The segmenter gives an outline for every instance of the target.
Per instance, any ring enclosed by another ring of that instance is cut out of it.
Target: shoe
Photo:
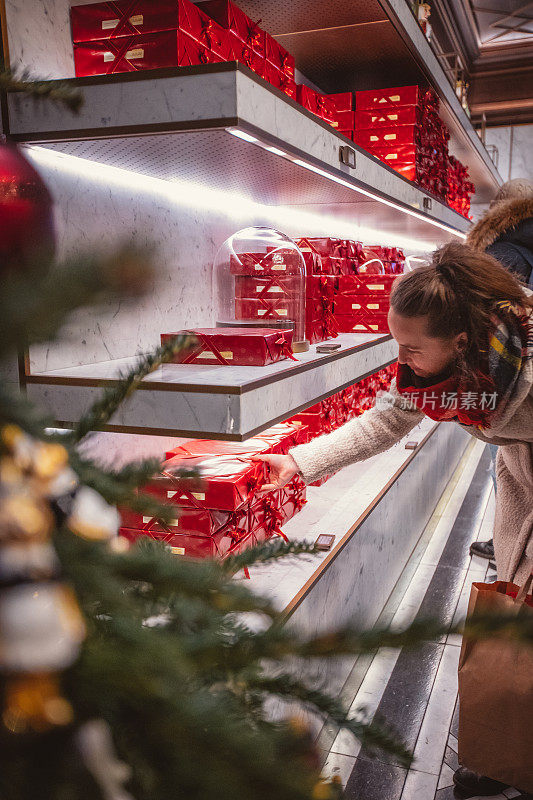
[[[494,560],[495,556],[493,543],[493,539],[483,542],[475,542],[471,544],[470,549],[470,555],[475,555],[482,558],[489,560]]]
[[[453,781],[457,789],[465,798],[481,796],[494,796],[500,794],[505,789],[509,788],[509,785],[478,774],[464,767],[460,767],[453,775]]]

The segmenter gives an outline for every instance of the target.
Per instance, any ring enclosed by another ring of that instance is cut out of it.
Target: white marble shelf
[[[117,431],[154,433],[162,435],[193,436],[242,440],[260,430],[312,405],[321,399],[392,362],[397,358],[397,345],[390,335],[376,334],[341,334],[336,340],[342,348],[330,355],[318,354],[314,345],[307,353],[297,354],[297,361],[287,360],[263,367],[245,367],[189,365],[164,365],[145,379],[138,390],[124,404],[107,429]],[[102,387],[116,385],[118,377],[132,367],[136,359],[132,357],[32,374],[26,377],[28,396],[48,410],[59,424],[68,425],[76,421],[87,407],[98,397]]]
[[[438,424],[426,417],[409,435],[385,452],[343,469],[321,486],[307,488],[307,505],[282,528],[290,540],[312,542],[322,533],[335,535],[332,550],[315,555],[250,568],[250,587],[257,593],[270,598],[277,610],[288,616],[294,616],[296,623],[310,632],[330,629],[351,619],[362,625],[372,625],[379,614],[468,442],[470,437],[456,425]],[[419,444],[416,450],[405,450],[405,442],[414,440]]]
[[[11,139],[170,182],[183,180],[249,196],[253,200],[271,205],[334,206],[346,219],[374,227],[377,218],[382,229],[434,244],[445,243],[453,232],[466,233],[470,222],[358,147],[242,65],[231,63],[80,79],[72,81],[83,89],[85,103],[78,115],[56,105],[37,104],[20,93],[11,93],[8,99]],[[355,169],[340,163],[339,147],[349,145],[357,156]],[[251,142],[230,134],[237,129],[256,140]]]

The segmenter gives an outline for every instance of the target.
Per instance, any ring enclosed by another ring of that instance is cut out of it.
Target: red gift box
[[[270,63],[265,61],[263,67],[263,77],[272,85],[282,91],[293,99],[296,99],[297,89],[297,85],[291,77],[277,69],[277,68]]]
[[[333,105],[337,112],[353,111],[355,104],[355,98],[353,92],[344,92],[340,93],[328,94],[327,97]]]
[[[294,320],[298,310],[298,304],[292,299],[287,299],[286,297],[265,296],[261,297],[249,298],[235,297],[235,318],[248,320],[257,319],[287,320],[291,319]]]
[[[188,533],[179,533],[139,529],[133,529],[125,527],[120,528],[119,535],[134,543],[144,536],[160,542],[168,547],[172,554],[194,558],[223,558],[240,551],[240,547],[245,540],[251,543],[251,534],[244,534],[241,539],[230,525],[228,528],[218,531],[209,536],[198,536]]]
[[[404,126],[390,127],[384,126],[368,130],[360,130],[355,132],[354,141],[362,147],[367,149],[372,148],[395,148],[399,145],[417,145],[423,138],[428,136],[427,130],[425,133],[418,125],[402,125]]]
[[[200,9],[214,19],[220,25],[231,32],[231,34],[265,59],[265,32],[243,11],[236,5],[228,0],[208,0],[199,4]]]
[[[300,275],[301,265],[299,254],[293,250],[289,250],[282,248],[274,248],[265,253],[244,253],[230,257],[230,272],[234,275],[280,275],[284,274],[289,275]]]
[[[329,123],[335,122],[335,105],[329,100],[328,96],[319,93],[305,85],[297,85],[297,101],[305,108]]]
[[[74,44],[74,56],[75,72],[77,77],[154,69],[175,66],[186,66],[203,63],[213,63],[223,61],[221,56],[216,55],[203,45],[183,32],[174,30],[165,32]]]
[[[266,61],[288,77],[294,80],[295,70],[295,60],[293,56],[269,34],[265,32],[265,57]]]
[[[229,511],[234,511],[252,499],[264,482],[264,467],[262,462],[252,462],[246,457],[220,454],[210,457],[177,454],[162,465],[162,476],[154,478],[153,485],[159,485],[166,491],[177,491],[176,502],[180,505],[198,508],[211,508]],[[199,470],[200,478],[186,478],[176,474],[178,470],[194,470]]]
[[[161,341],[163,345],[171,338],[185,333],[196,336],[197,344],[183,353],[176,355],[173,363],[188,363],[214,365],[218,364],[244,366],[263,366],[288,357],[294,359],[291,347],[293,331],[289,330],[280,331],[273,328],[229,328],[210,328],[161,334]]]
[[[339,132],[348,130],[349,131],[353,131],[355,128],[355,112],[352,110],[343,111],[339,111],[335,108],[334,115],[334,121]]]
[[[375,109],[366,111],[362,110],[355,111],[354,126],[356,130],[372,129],[383,126],[387,127],[392,126],[412,125],[419,124],[423,121],[423,112],[419,106],[403,106],[392,108],[384,107],[380,109]]]
[[[75,43],[132,36],[180,29],[204,44],[203,32],[210,19],[198,6],[188,0],[117,0],[113,2],[102,2],[71,7],[71,19],[72,41]]]
[[[322,256],[322,272],[327,275],[349,275],[356,272],[356,265],[352,262],[355,260],[344,257],[328,256]]]
[[[368,312],[372,314],[378,313],[387,315],[390,305],[389,297],[378,298],[359,294],[355,295],[339,294],[335,297],[334,306],[334,315],[350,315],[357,311]]]
[[[297,241],[298,246],[302,252],[311,251],[323,256],[348,257],[348,247],[347,240],[328,237],[319,238],[305,237]]]
[[[417,85],[399,87],[392,87],[384,89],[380,89],[360,91],[356,92],[356,102],[355,106],[357,111],[385,107],[395,106],[418,105],[429,108],[438,109],[438,99],[432,90],[426,90]]]
[[[355,294],[367,296],[386,296],[390,295],[393,284],[397,276],[393,275],[360,275],[350,276],[340,276],[337,280],[337,289],[339,293],[346,294]]]
[[[303,255],[306,266],[307,275],[320,274],[322,271],[322,261],[321,256],[317,253],[311,250],[301,248],[302,255]]]
[[[296,276],[281,276],[275,275],[271,277],[259,277],[244,275],[239,275],[235,277],[235,294],[237,298],[269,298],[273,297],[277,299],[282,297],[288,300],[294,300],[298,298],[301,285],[301,279]]]
[[[181,453],[190,456],[202,456],[209,457],[219,455],[249,456],[261,453],[286,454],[290,448],[306,441],[307,433],[305,426],[301,423],[288,421],[274,425],[251,438],[242,442],[193,439],[185,440],[166,453],[166,458],[170,459]]]
[[[340,332],[353,333],[389,333],[387,314],[372,314],[362,311],[358,313],[356,312],[349,315],[335,315],[335,319]]]
[[[229,33],[232,43],[232,58],[238,61],[246,66],[254,72],[261,78],[265,77],[265,67],[266,63],[263,54],[253,49],[236,38],[233,34]]]

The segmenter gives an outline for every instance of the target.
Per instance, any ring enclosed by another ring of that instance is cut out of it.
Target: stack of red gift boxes
[[[468,169],[459,160],[449,155],[447,204],[451,207],[467,218],[470,218],[469,211],[470,211],[471,195],[475,192],[475,188],[469,179]]]
[[[299,421],[307,427],[309,440],[326,433],[330,433],[351,419],[360,415],[366,410],[373,406],[378,392],[388,390],[392,380],[396,374],[397,364],[395,363],[365,378],[316,404],[305,411],[291,418],[290,422]],[[326,476],[312,485],[321,485],[332,476]]]
[[[302,280],[301,261],[298,251],[273,247],[267,248],[266,253],[242,253],[238,257],[230,256],[230,271],[235,281],[235,320],[273,320],[272,327],[275,327],[275,321],[297,320],[301,313],[299,306]]]
[[[340,332],[355,332],[388,333],[387,315],[389,308],[389,297],[394,277],[403,271],[404,255],[398,248],[375,246],[369,247],[355,241],[329,238],[308,238],[297,240],[306,262],[307,271],[306,292],[306,335],[311,344],[335,337]]]
[[[285,537],[281,526],[301,510],[306,501],[306,486],[297,475],[282,490],[260,494],[261,486],[267,482],[265,464],[251,459],[258,454],[285,454],[293,447],[319,435],[330,432],[372,406],[377,392],[388,389],[397,369],[395,363],[341,391],[282,423],[275,425],[242,443],[210,440],[183,439],[167,453],[160,472],[141,491],[149,494],[176,510],[176,518],[166,523],[152,517],[146,517],[125,508],[121,512],[122,526],[119,534],[133,542],[144,535],[166,544],[174,554],[198,558],[224,558],[276,536]],[[186,471],[196,471],[200,477],[186,477]]]
[[[140,536],[149,536],[168,545],[175,554],[197,557],[226,557],[276,535],[284,536],[281,526],[302,508],[306,501],[306,489],[301,479],[297,476],[281,490],[261,495],[259,491],[265,481],[265,467],[263,462],[251,460],[253,456],[266,453],[286,454],[290,448],[307,440],[307,427],[299,421],[289,421],[271,427],[260,434],[242,443],[208,440],[184,439],[167,454],[161,471],[142,491],[153,495],[160,501],[176,507],[176,519],[166,523],[126,510],[121,511],[122,521],[121,535],[133,541]],[[200,478],[183,477],[183,470],[199,472]]]
[[[228,0],[209,0],[196,4],[188,0],[114,0],[114,2],[100,2],[71,8],[71,23],[76,76],[104,74],[177,66],[186,66],[235,60],[245,64],[259,75],[294,99],[297,92],[294,77],[295,68],[294,59],[284,48],[236,5]]]
[[[415,181],[423,188],[445,201],[448,182],[448,129],[438,115],[439,101],[434,92],[415,85],[376,90],[360,91],[356,93],[356,104],[354,141],[409,179]]]

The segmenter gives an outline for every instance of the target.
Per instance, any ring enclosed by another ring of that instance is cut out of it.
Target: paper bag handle
[[[515,603],[519,604],[520,603],[525,602],[526,596],[528,595],[533,584],[533,570],[529,576],[524,583],[520,588],[515,599]]]

